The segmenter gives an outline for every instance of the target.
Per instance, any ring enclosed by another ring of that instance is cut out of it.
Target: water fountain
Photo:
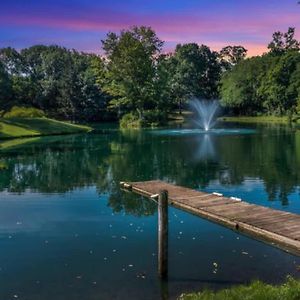
[[[218,100],[202,100],[194,99],[189,102],[189,107],[193,114],[192,117],[193,128],[189,127],[186,127],[186,123],[183,128],[175,129],[166,129],[152,130],[150,133],[160,135],[210,135],[226,135],[247,134],[251,134],[256,131],[252,129],[232,128],[227,128],[227,124],[224,129],[219,127],[217,128],[215,127],[217,122],[217,117],[220,111],[220,106]]]
[[[194,113],[194,117],[193,120],[196,125],[206,131],[209,131],[214,126],[216,122],[216,118],[219,108],[219,102],[216,100],[199,100],[195,99],[191,101],[190,102],[190,106]]]

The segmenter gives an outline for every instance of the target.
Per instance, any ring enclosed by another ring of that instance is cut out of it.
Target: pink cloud
[[[82,11],[76,15],[71,15],[67,16],[53,13],[48,15],[45,11],[41,14],[26,15],[21,12],[13,14],[6,14],[0,17],[0,25],[5,26],[40,27],[64,30],[88,32],[106,32],[110,30],[115,31],[135,25],[145,25],[153,27],[157,32],[158,36],[168,44],[177,43],[195,42],[207,44],[214,48],[221,48],[229,44],[241,44],[249,49],[249,55],[255,55],[260,54],[266,51],[266,45],[271,38],[272,33],[277,30],[285,30],[290,26],[300,25],[300,16],[297,12],[286,15],[280,15],[280,12],[271,14],[253,12],[249,12],[248,16],[243,15],[215,14],[201,16],[201,13],[185,12],[185,14],[173,13],[169,15],[146,15],[116,12],[111,11],[91,12]]]
[[[245,16],[241,15],[232,16],[227,14],[221,15],[202,15],[199,13],[189,13],[185,12],[185,14],[173,13],[169,15],[165,14],[147,15],[149,14],[133,14],[126,12],[102,11],[88,12],[84,12],[73,15],[61,15],[58,13],[47,14],[46,12],[30,15],[19,12],[2,15],[0,19],[0,24],[5,25],[41,26],[51,28],[59,28],[73,30],[103,30],[116,30],[128,27],[134,25],[139,25],[143,24],[152,26],[158,30],[170,34],[180,33],[185,34],[187,33],[192,34],[214,32],[222,32],[230,30],[233,33],[242,31],[248,33],[261,32],[269,29],[276,30],[276,27],[289,26],[293,24],[300,24],[300,20],[298,12],[292,13],[288,15],[272,14],[263,15],[259,14]]]

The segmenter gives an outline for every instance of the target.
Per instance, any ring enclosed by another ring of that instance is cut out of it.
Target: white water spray
[[[215,125],[216,121],[216,117],[218,110],[219,106],[219,102],[216,100],[201,100],[195,99],[190,101],[190,105],[195,114],[194,118],[193,119],[196,124],[201,128],[202,128],[206,131],[208,131]]]

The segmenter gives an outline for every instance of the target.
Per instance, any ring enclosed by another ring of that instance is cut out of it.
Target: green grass
[[[46,118],[12,118],[6,119],[2,118],[0,121],[0,139],[12,138],[23,137],[30,137],[48,135],[70,134],[74,133],[87,132],[92,130],[92,128],[87,126],[80,125],[76,125],[69,123]]]
[[[238,116],[236,117],[223,117],[219,118],[219,120],[229,122],[252,123],[288,123],[289,121],[288,117],[286,116],[278,117],[280,116]]]
[[[274,286],[257,281],[247,286],[238,286],[227,289],[225,289],[215,293],[212,291],[205,291],[198,293],[188,294],[180,296],[179,300],[242,300],[240,299],[247,300],[300,300],[300,281],[290,278],[289,277],[285,283],[278,286]]]

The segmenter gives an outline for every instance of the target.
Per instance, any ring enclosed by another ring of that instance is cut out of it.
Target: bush
[[[120,123],[120,127],[125,129],[126,128],[132,128],[151,127],[155,127],[161,125],[165,123],[167,118],[165,113],[157,110],[147,110],[149,111],[144,111],[142,121],[139,117],[137,113],[130,113],[126,114],[121,118]]]
[[[142,122],[141,121],[137,115],[138,114],[131,113],[130,113],[123,115],[123,116],[120,121],[120,127],[124,129],[129,128],[140,128],[142,126]]]
[[[3,116],[5,118],[40,118],[45,117],[45,113],[42,110],[31,107],[23,107],[13,106],[10,111],[5,113]]]

